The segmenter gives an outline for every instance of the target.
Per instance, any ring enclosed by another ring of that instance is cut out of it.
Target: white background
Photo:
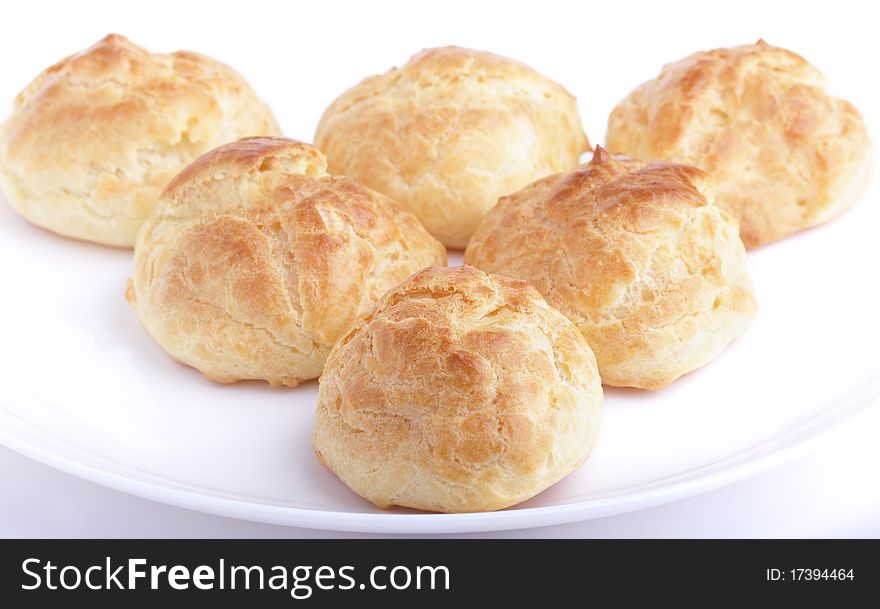
[[[111,32],[121,33],[153,51],[169,51],[184,48],[206,53],[237,68],[273,108],[286,135],[309,141],[323,108],[340,92],[366,76],[400,64],[422,47],[455,44],[489,50],[523,61],[568,87],[578,98],[585,129],[592,143],[602,143],[607,114],[631,88],[656,74],[662,64],[701,49],[754,42],[758,37],[801,53],[828,76],[832,91],[853,101],[863,113],[875,139],[880,101],[876,64],[880,53],[872,2],[635,3],[481,2],[240,2],[112,2],[18,3],[0,19],[0,103],[8,104],[39,70]],[[635,514],[531,532],[536,535],[643,536],[880,536],[879,452],[875,438],[880,419],[875,408],[841,430],[818,452],[753,480],[697,498]],[[0,448],[0,535],[11,536],[269,536],[300,535],[308,532],[238,522],[183,511],[124,496],[68,477]]]

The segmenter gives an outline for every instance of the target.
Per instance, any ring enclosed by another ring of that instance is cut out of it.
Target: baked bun
[[[572,169],[589,144],[581,126],[575,98],[559,85],[522,64],[490,53],[452,47],[425,50],[411,58],[403,67],[366,79],[340,96],[326,109],[315,134],[315,144],[327,155],[330,172],[347,175],[396,200],[416,214],[428,230],[450,248],[464,248],[482,216],[496,203],[497,199],[547,174]]]
[[[318,376],[331,347],[355,318],[370,309],[385,291],[428,265],[445,264],[446,250],[424,230],[415,217],[384,197],[346,178],[327,175],[325,157],[310,145],[283,138],[249,138],[223,146],[199,158],[168,184],[154,213],[146,220],[135,245],[134,270],[126,295],[146,329],[176,359],[196,368],[212,381],[231,382],[243,379],[263,379],[274,385],[292,385]]]
[[[716,203],[737,218],[745,247],[753,248],[832,219],[854,204],[866,189],[871,166],[870,141],[861,116],[849,102],[829,96],[822,75],[800,56],[760,41],[755,45],[701,52],[664,67],[657,78],[640,86],[615,108],[608,121],[607,149],[647,160],[666,160],[695,165],[711,173],[717,184]]]
[[[110,35],[86,50],[65,59],[44,71],[15,99],[13,113],[0,130],[0,186],[13,207],[28,221],[63,235],[114,246],[131,247],[141,223],[154,206],[163,185],[201,154],[219,145],[246,136],[279,134],[279,128],[272,114],[237,72],[211,58],[185,51],[168,54],[151,54],[119,35]]]
[[[601,417],[603,397],[593,352],[574,326],[526,283],[486,274],[469,267],[425,269],[385,295],[375,310],[356,322],[334,347],[321,378],[313,442],[318,459],[357,493],[382,508],[401,506],[440,512],[469,512],[501,509],[526,500],[561,479],[585,461],[594,446]]]
[[[591,162],[570,173],[547,177],[510,196],[501,199],[480,225],[465,254],[466,263],[487,271],[530,281],[549,302],[570,318],[586,337],[596,355],[603,384],[656,389],[707,363],[746,328],[756,311],[744,248],[737,233],[737,225],[727,212],[711,204],[712,196],[706,174],[694,167],[668,163],[645,163],[621,156],[613,157],[599,146]]]

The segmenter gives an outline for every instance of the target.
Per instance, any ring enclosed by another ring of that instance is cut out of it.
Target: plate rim
[[[427,535],[432,534],[460,534],[518,530],[578,522],[645,509],[714,490],[759,474],[807,454],[825,442],[831,435],[859,413],[880,402],[880,374],[875,374],[872,378],[848,391],[829,409],[787,428],[778,435],[715,462],[597,497],[558,505],[510,509],[491,512],[452,514],[420,513],[368,513],[322,510],[254,502],[181,488],[140,477],[128,476],[97,464],[69,458],[52,451],[50,442],[0,427],[0,444],[52,468],[110,489],[168,505],[229,518],[298,528],[353,533]]]

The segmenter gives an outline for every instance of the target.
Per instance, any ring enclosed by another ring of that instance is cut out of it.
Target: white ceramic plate
[[[381,512],[352,493],[314,458],[309,441],[317,386],[314,381],[296,389],[272,389],[260,383],[215,386],[192,370],[170,360],[139,325],[122,296],[131,253],[63,239],[25,223],[0,199],[0,443],[62,470],[117,489],[167,503],[223,515],[292,526],[385,533],[452,533],[545,526],[634,510],[702,492],[758,472],[803,452],[829,429],[880,396],[880,333],[878,329],[878,207],[870,196],[841,220],[754,252],[749,259],[761,311],[750,331],[707,367],[658,392],[606,389],[606,416],[596,450],[586,465],[552,488],[520,506],[495,513],[443,515],[407,511]]]

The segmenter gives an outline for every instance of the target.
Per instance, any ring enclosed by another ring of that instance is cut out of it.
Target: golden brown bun
[[[712,203],[706,174],[692,167],[668,163],[647,164],[621,156],[612,157],[599,146],[591,162],[572,173],[549,176],[500,201],[479,226],[465,254],[465,264],[531,282],[544,297],[577,325],[595,352],[603,384],[656,389],[707,363],[748,326],[756,309],[746,265],[746,255],[733,218]]]
[[[836,217],[857,201],[867,186],[871,166],[870,141],[860,114],[849,102],[829,96],[822,75],[797,54],[759,42],[753,45],[697,53],[663,68],[659,76],[634,90],[610,115],[607,134],[607,149],[647,160],[669,160],[698,166],[714,176],[717,186],[716,203],[738,219],[744,244],[751,249]]]
[[[564,88],[522,64],[489,53],[453,47],[423,50],[402,67],[367,79],[341,95],[326,109],[315,134],[315,145],[327,155],[330,172],[350,176],[397,201],[415,213],[428,230],[450,248],[464,248],[480,219],[500,198],[545,175],[572,169],[589,145],[582,129],[575,99]]]
[[[425,269],[385,295],[375,310],[358,321],[335,345],[321,378],[313,442],[318,459],[353,490],[379,507],[402,506],[438,512],[468,512],[500,509],[524,501],[561,479],[585,461],[594,446],[602,412],[602,391],[593,354],[576,328],[526,283],[488,275],[470,267]]]
[[[64,235],[109,245],[131,247],[141,223],[154,206],[164,184],[199,155],[219,145],[246,136],[279,134],[279,129],[270,109],[262,103],[238,73],[211,58],[185,51],[168,54],[151,54],[119,35],[109,35],[87,50],[71,56],[42,72],[15,100],[13,113],[0,130],[0,186],[13,207],[30,222]]]
[[[126,294],[143,325],[173,357],[200,370],[207,378],[224,383],[245,379],[264,379],[274,385],[291,385],[317,377],[333,344],[357,316],[370,309],[384,292],[416,271],[430,265],[446,263],[446,249],[425,231],[414,216],[383,196],[365,188],[348,178],[327,176],[324,156],[312,146],[283,138],[248,138],[216,149],[199,158],[168,184],[154,213],[147,219],[137,238],[133,276]]]

